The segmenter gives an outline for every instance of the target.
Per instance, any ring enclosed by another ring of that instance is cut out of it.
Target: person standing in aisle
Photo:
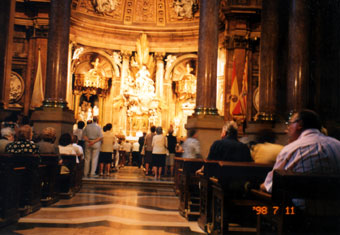
[[[99,172],[100,176],[103,176],[105,170],[105,175],[108,176],[110,175],[110,169],[112,161],[113,147],[115,138],[112,132],[111,133],[112,128],[112,124],[108,123],[103,129],[104,130],[103,137],[100,154],[99,157]],[[104,170],[104,166],[105,164],[105,168]]]
[[[155,179],[160,179],[160,178],[162,171],[162,167],[163,169],[165,165],[165,161],[167,146],[167,138],[161,133],[163,133],[162,126],[161,128],[160,126],[156,128],[156,132],[157,134],[153,137],[152,144],[152,155],[153,171],[155,175]]]
[[[152,142],[153,138],[155,135],[156,128],[155,126],[151,126],[150,131],[152,132],[147,135],[146,134],[145,141],[145,174],[148,176],[150,168],[149,170],[150,165],[152,162]]]
[[[176,148],[177,140],[175,136],[173,136],[173,131],[172,127],[171,127],[168,132],[167,140],[168,144],[168,150],[169,154],[166,157],[166,167],[169,167],[170,169],[170,173],[169,173],[172,178],[173,174],[174,164],[174,159],[176,151]],[[165,172],[167,171],[166,169]]]
[[[95,176],[96,168],[97,170],[98,158],[99,154],[101,145],[101,140],[103,139],[103,135],[102,131],[100,127],[97,123],[99,118],[95,117],[94,117],[92,123],[88,124],[85,128],[83,132],[83,138],[85,142],[85,160],[84,175],[87,176],[90,172],[90,176]],[[90,169],[90,162],[91,164],[91,172]]]

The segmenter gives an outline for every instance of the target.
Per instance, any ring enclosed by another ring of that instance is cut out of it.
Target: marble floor
[[[198,226],[196,222],[189,222],[178,213],[179,198],[175,195],[173,188],[173,182],[171,178],[164,178],[160,180],[156,180],[151,176],[145,176],[142,170],[135,167],[128,166],[123,168],[109,176],[100,177],[84,178],[82,190],[70,199],[64,199],[48,207],[45,207],[34,213],[21,218],[17,224],[6,227],[0,230],[0,234],[60,234],[64,235],[73,234],[80,234],[84,235],[93,234],[116,234],[118,235],[129,234],[137,235],[142,234],[155,234],[159,235],[172,234],[205,234]]]

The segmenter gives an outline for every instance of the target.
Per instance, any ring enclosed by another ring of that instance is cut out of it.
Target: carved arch
[[[185,54],[187,55],[183,55],[177,58],[166,71],[165,76],[166,77],[164,77],[166,81],[169,81],[170,80],[170,76],[174,68],[179,64],[188,59],[196,59],[198,58],[197,54]]]

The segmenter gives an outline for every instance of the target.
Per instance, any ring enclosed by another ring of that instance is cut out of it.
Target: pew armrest
[[[268,201],[271,201],[272,197],[272,195],[268,193],[261,190],[253,189],[250,190],[250,191],[253,196],[257,199]]]

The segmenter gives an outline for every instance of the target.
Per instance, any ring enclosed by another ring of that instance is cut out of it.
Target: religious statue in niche
[[[175,12],[176,12],[178,19],[186,18],[191,19],[198,10],[198,5],[197,0],[174,0],[173,3],[173,7]]]
[[[115,10],[116,6],[117,6],[118,2],[117,0],[92,0],[92,3],[94,8],[96,12],[104,14],[105,13],[109,13]]]
[[[113,60],[114,63],[113,63],[115,74],[115,75],[117,78],[120,77],[120,68],[122,67],[121,60],[122,62],[122,58],[121,55],[117,52],[113,52],[112,56]]]
[[[76,48],[74,51],[72,58],[72,60],[76,60],[79,59],[80,54],[82,54],[84,50],[84,48],[82,47],[78,47],[80,48]]]

